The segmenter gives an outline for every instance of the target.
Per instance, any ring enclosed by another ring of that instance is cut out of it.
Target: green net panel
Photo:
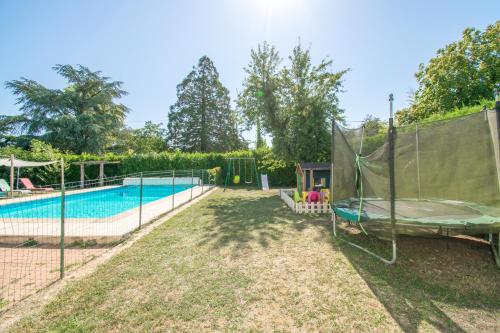
[[[409,235],[452,234],[474,235],[500,232],[500,195],[497,115],[496,111],[484,111],[459,118],[396,128],[394,144],[395,188],[395,204],[396,233]],[[361,129],[347,129],[335,124],[333,143],[333,196],[335,211],[338,216],[350,221],[358,222],[368,230],[384,238],[391,234],[389,182],[389,149],[388,134],[367,134]]]

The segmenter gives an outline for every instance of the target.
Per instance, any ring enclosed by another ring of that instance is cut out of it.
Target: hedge
[[[66,163],[65,177],[68,182],[80,180],[80,167],[71,163],[79,161],[91,161],[104,160],[122,162],[118,164],[112,164],[105,166],[105,176],[113,176],[129,174],[144,171],[151,171],[191,169],[210,169],[216,167],[221,167],[222,171],[218,181],[220,186],[223,182],[226,172],[228,157],[255,157],[259,173],[267,174],[270,186],[275,187],[283,187],[294,186],[295,182],[294,169],[294,163],[277,159],[270,149],[264,148],[253,151],[237,151],[229,153],[195,153],[169,152],[125,155],[107,154],[100,156],[87,154],[77,155],[60,153],[47,145],[30,151],[9,147],[0,148],[0,155],[5,157],[13,154],[19,159],[40,161],[58,159],[63,157]],[[44,168],[22,169],[22,175],[30,177],[40,184],[57,183],[59,175],[58,167]],[[85,168],[86,177],[93,179],[98,177],[99,168],[96,164]],[[0,174],[4,179],[8,179],[8,168],[3,168]]]

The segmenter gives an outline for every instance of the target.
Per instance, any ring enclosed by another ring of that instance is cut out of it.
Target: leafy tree
[[[23,116],[18,115],[14,116],[0,115],[0,146],[4,147],[5,146],[14,144],[18,141],[17,138],[16,133],[18,130],[20,125],[24,120]]]
[[[364,127],[365,135],[368,136],[372,136],[381,133],[385,133],[387,128],[387,124],[379,118],[369,114],[368,115],[367,114],[362,122],[362,126]]]
[[[30,144],[30,159],[41,161],[58,160],[64,156],[59,150],[52,147],[51,145],[39,140],[33,139]],[[57,163],[37,168],[36,176],[42,183],[47,184],[55,184],[60,183],[61,163]],[[65,161],[64,166],[65,171],[67,172],[71,164]]]
[[[143,127],[138,129],[133,129],[127,128],[123,130],[119,137],[117,146],[122,146],[114,148],[119,151],[121,150],[126,152],[141,153],[149,153],[153,152],[158,153],[167,150],[166,137],[166,129],[164,128],[162,123],[156,124],[148,120]]]
[[[75,68],[70,65],[56,65],[53,69],[68,81],[68,86],[63,89],[50,89],[32,80],[24,78],[6,82],[6,87],[12,90],[17,97],[17,103],[20,104],[23,118],[22,125],[29,135],[39,135],[41,139],[62,150],[78,153],[86,152],[93,153],[103,153],[119,130],[123,127],[125,115],[128,111],[127,107],[122,104],[115,103],[115,99],[119,99],[127,93],[121,89],[122,82],[116,81],[111,81],[109,77],[103,76],[100,71],[93,72],[86,67],[80,65]]]
[[[281,157],[291,160],[325,160],[329,157],[330,124],[332,117],[340,117],[342,112],[338,107],[338,100],[337,95],[341,87],[341,80],[346,71],[330,72],[332,61],[325,59],[315,66],[311,63],[310,50],[304,50],[300,44],[294,48],[292,54],[289,58],[291,67],[278,68],[281,60],[276,49],[266,43],[251,52],[251,59],[246,71],[248,75],[244,82],[244,89],[239,96],[238,105],[248,124],[258,126],[260,121],[264,130],[272,136],[273,150]]]
[[[162,127],[163,125],[162,123],[156,124],[148,120],[143,127],[134,131],[134,138],[133,147],[134,151],[140,153],[155,152],[159,152],[163,151],[167,149],[166,140],[166,130]]]
[[[265,146],[265,142],[263,138],[263,132],[271,133],[274,129],[285,128],[285,121],[280,114],[278,89],[280,84],[279,69],[278,67],[282,61],[277,50],[266,42],[261,45],[259,44],[256,50],[251,50],[251,60],[248,66],[244,69],[247,75],[243,83],[244,89],[238,96],[237,104],[239,109],[245,118],[248,126],[255,126],[257,135],[256,146],[258,148]]]
[[[286,88],[283,92],[284,107],[291,115],[286,138],[290,151],[277,154],[284,156],[290,156],[297,160],[310,161],[328,160],[330,153],[331,120],[340,116],[341,111],[338,107],[338,99],[337,94],[341,87],[341,79],[347,71],[331,72],[332,60],[324,59],[317,65],[312,65],[310,51],[304,49],[299,45],[294,48],[290,57],[291,67],[282,71],[282,79]]]
[[[195,151],[202,152],[219,152],[235,150],[245,147],[244,143],[240,136],[238,125],[239,120],[236,113],[231,109],[229,92],[219,80],[219,75],[213,63],[207,56],[203,56],[198,63],[183,81],[177,87],[177,102],[171,106],[168,118],[168,139],[172,148],[191,152]]]
[[[419,69],[415,75],[419,86],[414,95],[414,101],[410,107],[399,111],[396,116],[399,123],[406,124],[418,121],[436,113],[445,114],[463,106],[471,106],[479,104],[482,99],[488,99],[492,97],[492,91],[500,80],[500,38],[500,20],[488,26],[484,32],[471,28],[465,29],[460,40],[452,43],[437,51],[436,57],[432,58],[427,65],[420,64]]]
[[[388,124],[377,117],[371,115],[367,115],[363,120],[362,125],[364,129],[363,138],[362,155],[366,156],[370,154],[383,145],[386,140],[387,136]]]

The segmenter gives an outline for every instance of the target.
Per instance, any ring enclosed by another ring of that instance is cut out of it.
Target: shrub
[[[133,154],[119,155],[111,153],[100,156],[89,154],[76,155],[72,154],[65,154],[40,141],[33,141],[29,151],[14,147],[6,147],[0,148],[0,156],[9,156],[13,153],[18,159],[37,161],[43,161],[59,159],[63,157],[65,161],[65,178],[67,182],[80,180],[80,167],[71,163],[79,161],[96,161],[101,160],[122,162],[119,164],[105,165],[105,176],[115,176],[147,171],[198,169],[207,169],[220,168],[215,178],[218,185],[222,185],[226,172],[228,157],[255,157],[259,173],[268,174],[270,186],[291,186],[295,183],[294,168],[294,163],[277,159],[269,148],[261,148],[255,151],[244,150],[227,153],[196,153],[168,152],[144,154]],[[34,179],[41,185],[58,182],[60,175],[60,164],[37,168],[23,168],[20,176],[26,176]],[[88,179],[98,178],[99,169],[98,165],[85,167],[85,172]],[[8,179],[8,168],[3,168],[0,174],[4,179]]]

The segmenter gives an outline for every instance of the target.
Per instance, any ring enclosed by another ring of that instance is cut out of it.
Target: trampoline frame
[[[389,174],[390,217],[391,229],[392,258],[388,259],[371,251],[370,250],[337,235],[337,217],[334,208],[333,192],[334,174],[334,146],[335,124],[335,119],[332,120],[331,145],[331,183],[330,193],[332,193],[331,197],[332,225],[334,237],[370,255],[388,265],[396,263],[397,257],[397,244],[395,228],[396,219],[395,218],[395,188],[394,165],[394,137],[393,112],[393,94],[389,94],[390,113],[388,134],[389,154],[388,162]],[[500,268],[500,231],[497,236],[497,245],[495,245],[495,236],[491,231],[488,235],[488,242],[491,248],[495,262],[498,268]],[[495,110],[497,113],[497,131],[500,140],[500,101],[496,100]]]
[[[343,238],[338,236],[336,230],[336,215],[332,208],[332,218],[333,232],[335,237],[340,240],[360,250],[364,251],[364,252],[373,256],[386,264],[393,264],[396,262],[397,256],[397,242],[395,238],[393,237],[391,241],[392,245],[392,257],[391,259],[387,259],[359,245],[349,241]]]

